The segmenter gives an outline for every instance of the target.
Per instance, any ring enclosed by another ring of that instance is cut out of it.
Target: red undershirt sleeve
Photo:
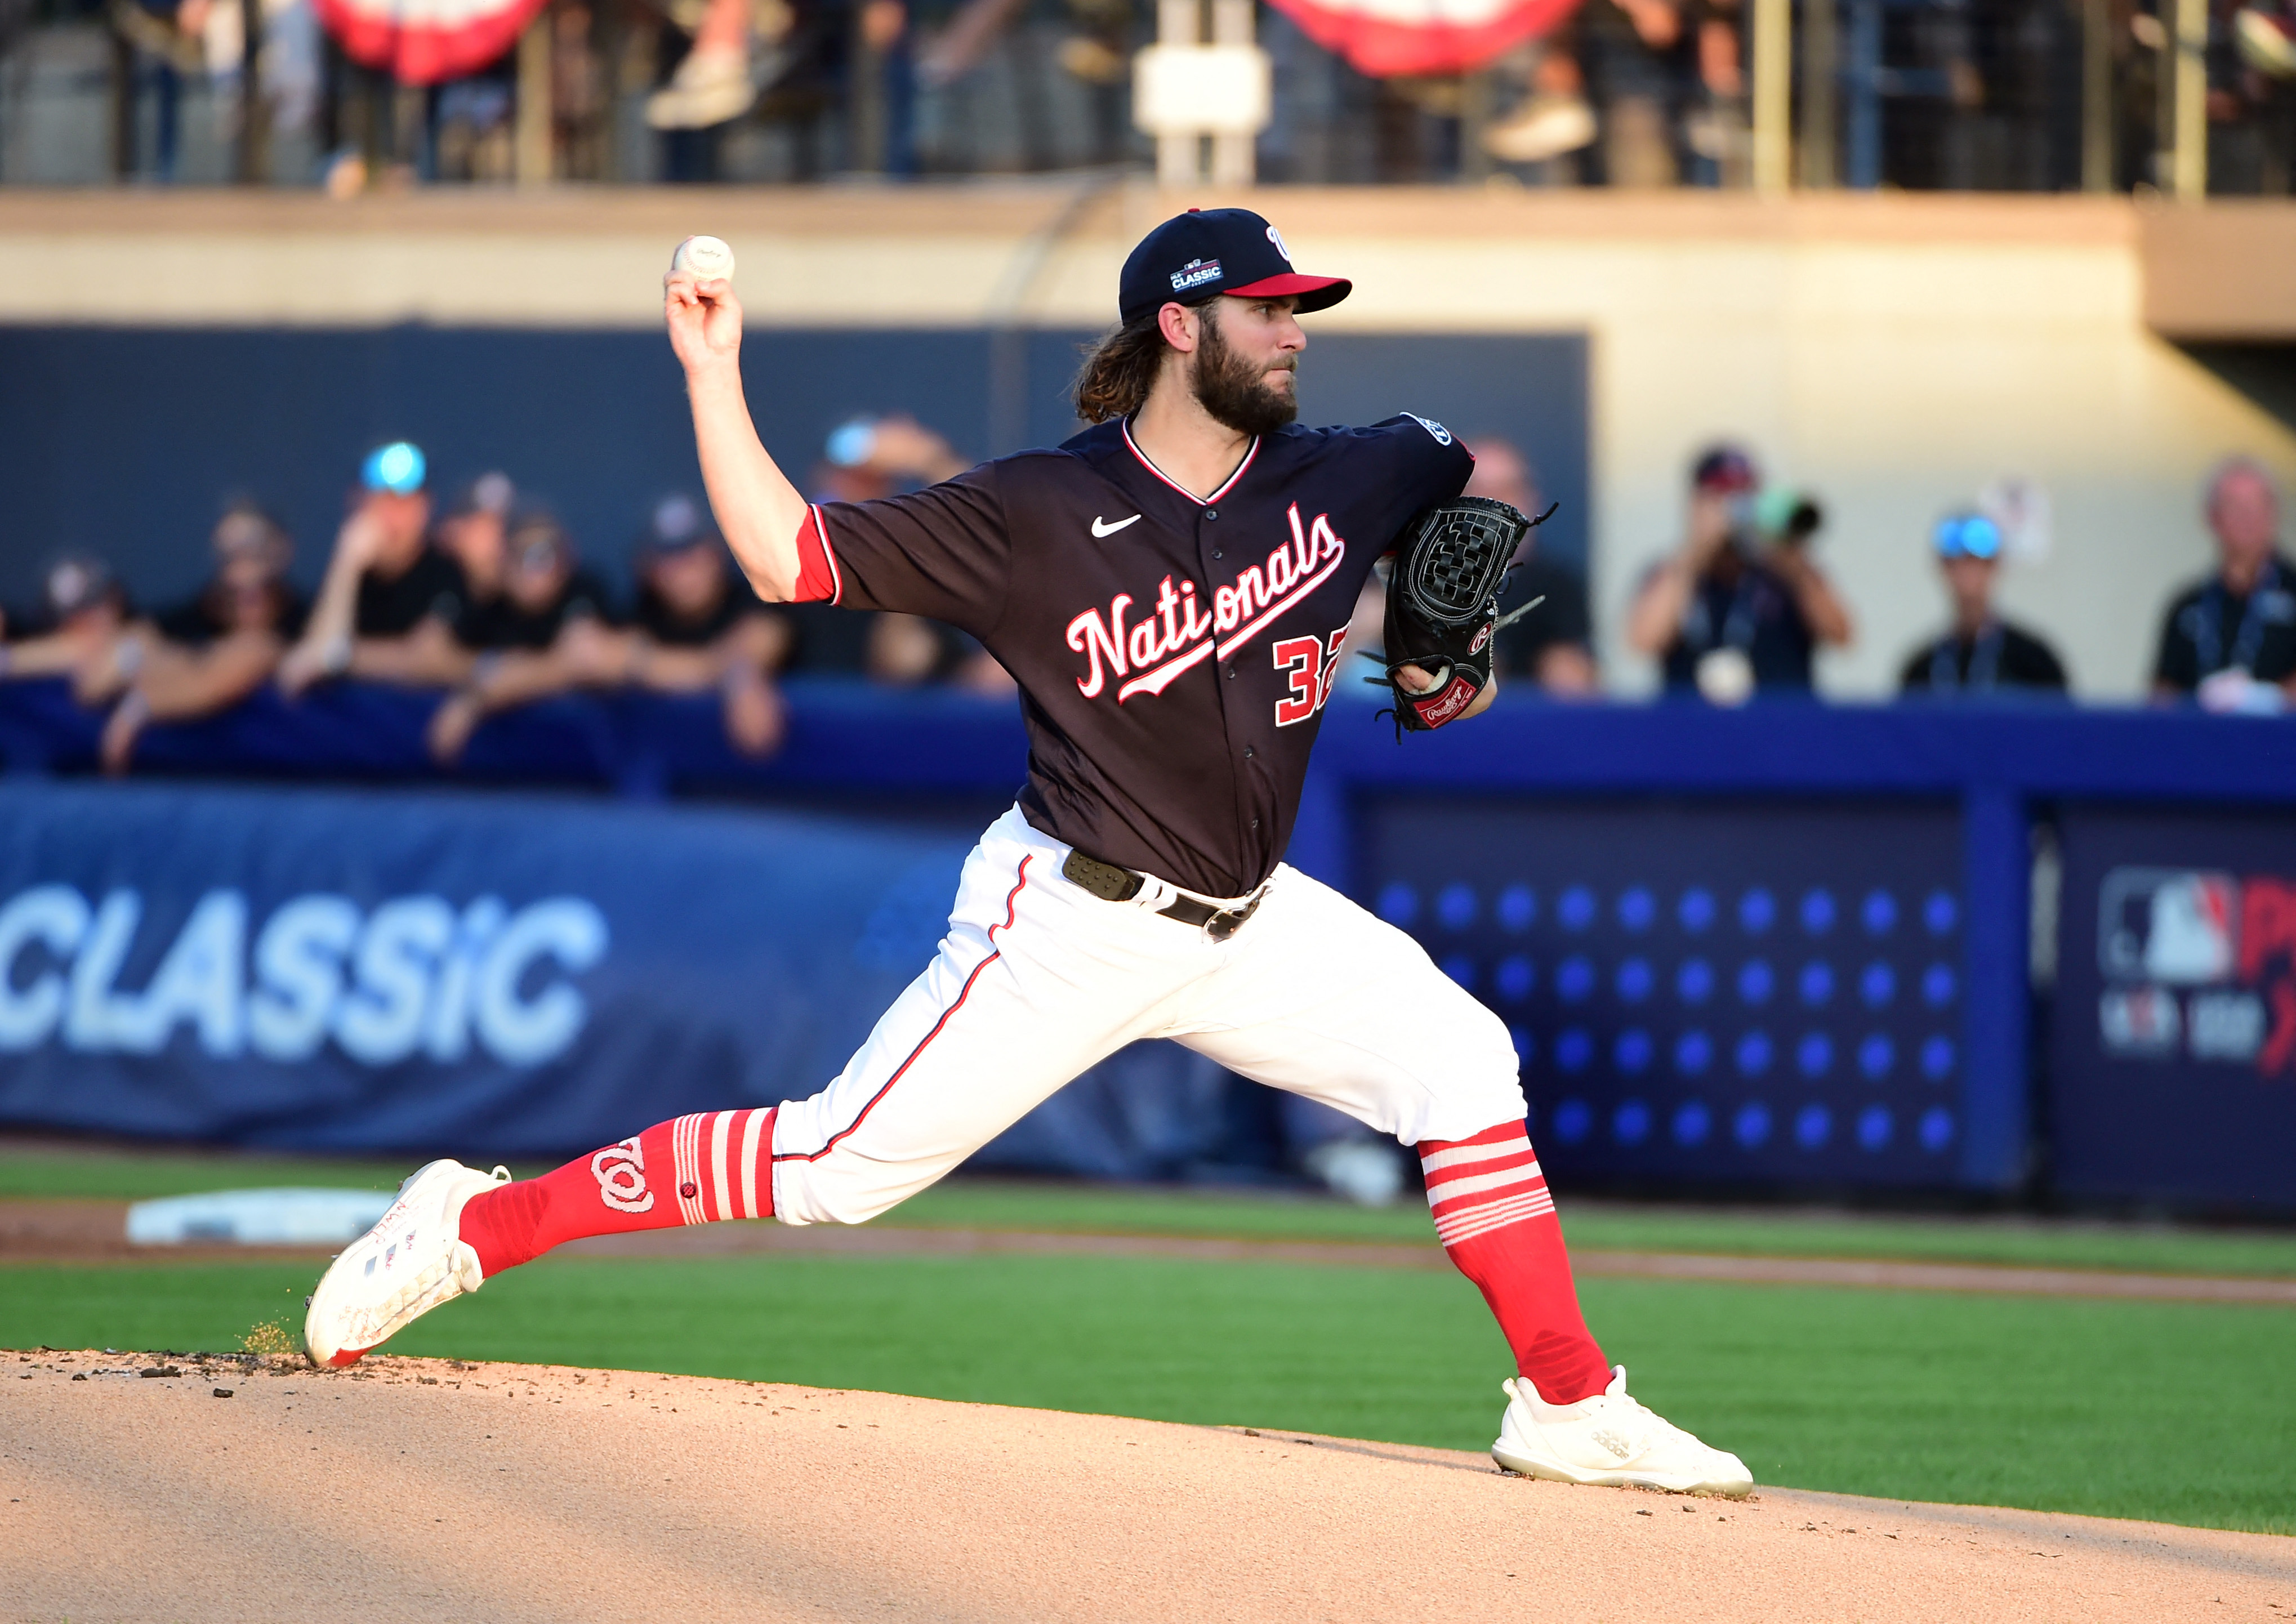
[[[824,602],[837,603],[842,594],[842,581],[834,555],[829,546],[820,509],[809,504],[795,539],[800,567],[792,601],[801,603]]]

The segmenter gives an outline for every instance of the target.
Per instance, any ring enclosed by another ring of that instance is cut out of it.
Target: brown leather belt
[[[1093,857],[1073,848],[1061,869],[1065,877],[1095,897],[1112,902],[1128,902],[1138,895],[1146,882],[1142,874]],[[1226,909],[1184,894],[1157,911],[1158,915],[1205,930],[1214,939],[1224,940],[1252,915],[1267,893],[1264,886],[1242,908]]]

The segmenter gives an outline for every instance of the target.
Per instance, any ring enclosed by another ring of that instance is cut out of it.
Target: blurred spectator
[[[660,130],[701,129],[726,123],[747,112],[758,99],[750,54],[752,11],[751,0],[709,0],[692,45],[665,85],[648,98],[645,110],[646,123]],[[785,4],[776,8],[785,19],[791,8]]]
[[[1643,188],[1720,184],[1743,145],[1744,86],[1739,48],[1739,8],[1734,0],[1596,0],[1580,9],[1557,49],[1569,51],[1573,68],[1546,67],[1529,108],[1544,108],[1557,125],[1574,94],[1580,65],[1600,110],[1599,178],[1615,187]],[[1513,160],[1514,152],[1499,150],[1505,138],[1496,129],[1495,154]]]
[[[885,612],[859,617],[825,603],[791,605],[796,640],[791,668],[808,672],[865,673],[873,680],[898,686],[942,679],[991,696],[1016,692],[1011,678],[974,639],[955,629],[920,617]],[[817,502],[865,502],[946,480],[970,466],[945,439],[906,416],[851,419],[831,434],[814,479]]]
[[[2210,53],[2208,110],[2210,125],[2210,191],[2286,194],[2296,181],[2296,0],[2253,0],[2234,9],[2230,21],[2234,49]]]
[[[141,83],[148,81],[152,89],[151,177],[164,185],[176,180],[181,145],[182,107],[187,82],[195,84],[208,77],[208,53],[203,38],[215,0],[111,0],[105,12],[117,36],[135,53],[134,69],[122,90],[127,103],[126,129],[131,147],[123,168],[132,173],[137,168],[132,148],[142,120],[135,116]]]
[[[36,618],[17,640],[0,646],[0,676],[25,678],[75,676],[105,657],[128,617],[127,596],[104,561],[90,554],[66,554],[51,565],[43,582],[42,603]]]
[[[1982,513],[1963,512],[1939,521],[1931,540],[1952,607],[1953,627],[1929,646],[1915,652],[1902,668],[1901,693],[1947,695],[1990,693],[2000,689],[2065,690],[2067,678],[2060,659],[2041,639],[1997,616],[1991,604],[2004,545],[2000,526]]]
[[[326,677],[348,675],[393,682],[447,685],[468,676],[471,657],[454,635],[468,607],[468,592],[461,567],[428,540],[430,509],[425,456],[417,447],[402,440],[380,447],[364,461],[351,513],[343,524],[304,636],[281,663],[279,683],[292,696]]]
[[[720,691],[728,739],[742,753],[762,757],[778,746],[785,730],[784,708],[771,677],[786,660],[792,638],[786,618],[766,608],[733,569],[723,540],[690,498],[680,496],[659,503],[635,561],[640,586],[630,636],[626,681],[660,693]]]
[[[479,723],[496,711],[569,691],[626,684],[668,693],[720,691],[728,738],[742,753],[762,757],[778,745],[785,729],[784,709],[770,677],[789,649],[789,629],[731,572],[723,543],[692,500],[680,495],[659,503],[634,559],[640,588],[634,624],[623,631],[608,627],[587,577],[563,568],[554,600],[557,619],[549,636],[539,637],[549,611],[531,608],[500,619],[510,636],[477,660],[471,680],[435,713],[428,736],[434,755],[445,761],[458,758]],[[544,545],[563,545],[562,535],[551,521],[526,520],[512,527],[505,603],[515,608],[522,593],[539,602],[541,576],[529,562]]]
[[[2279,497],[2268,473],[2253,459],[2234,456],[2219,466],[2209,483],[2205,513],[2220,556],[2217,572],[2173,600],[2163,620],[2153,679],[2155,696],[2169,700],[2191,695],[2210,710],[2265,714],[2279,711],[2296,695],[2296,565],[2278,551]]]
[[[1481,137],[1486,151],[1504,162],[1527,164],[1543,163],[1592,145],[1599,132],[1595,112],[1586,94],[1586,80],[1576,47],[1574,20],[1567,20],[1549,37],[1517,48],[1497,64],[1496,71],[1521,84],[1522,96],[1510,111],[1487,127]]]
[[[1503,676],[1530,681],[1553,694],[1587,694],[1597,691],[1600,677],[1590,649],[1585,583],[1569,568],[1537,557],[1535,529],[1524,540],[1501,599],[1507,611],[1543,596],[1546,602],[1499,633],[1496,668]],[[1366,682],[1373,667],[1354,657],[1382,649],[1389,564],[1383,559],[1365,580],[1350,619],[1334,692],[1336,698],[1385,701],[1386,684]],[[1477,463],[1464,493],[1505,501],[1534,519],[1543,508],[1534,470],[1508,441],[1486,437],[1469,443]]]
[[[503,589],[507,561],[506,535],[508,523],[516,502],[516,489],[505,473],[492,471],[472,481],[450,506],[436,526],[436,545],[462,570],[464,610],[497,599]]]
[[[1698,692],[1714,703],[1739,703],[1756,693],[1809,692],[1816,646],[1848,644],[1853,631],[1848,610],[1807,554],[1812,531],[1790,531],[1775,545],[1763,545],[1755,520],[1754,496],[1760,482],[1750,456],[1733,446],[1708,450],[1693,466],[1685,539],[1679,550],[1647,572],[1628,609],[1627,632],[1629,646],[1662,660],[1665,688],[1671,693]]]
[[[459,690],[434,716],[430,730],[430,749],[442,761],[457,759],[476,725],[488,712],[579,686],[606,685],[619,679],[622,655],[608,625],[611,602],[597,578],[579,567],[571,538],[557,521],[545,514],[529,513],[507,526],[501,590],[488,600],[467,603],[453,630],[455,644],[469,654],[464,680]]]
[[[83,702],[98,705],[118,698],[102,735],[100,755],[106,771],[125,771],[144,728],[152,721],[183,721],[219,712],[239,703],[272,677],[291,642],[302,629],[305,605],[285,577],[293,554],[291,538],[276,521],[253,504],[239,503],[227,509],[210,537],[216,562],[213,576],[195,596],[152,619],[134,622],[111,641],[106,652],[81,671],[76,687]]]
[[[1537,555],[1538,529],[1529,532],[1516,554],[1517,564],[1504,593],[1502,607],[1509,611],[1538,598],[1545,601],[1498,635],[1498,666],[1502,674],[1526,678],[1554,694],[1586,694],[1597,690],[1600,679],[1591,648],[1591,630],[1584,581],[1570,569]],[[1464,494],[1505,501],[1530,518],[1538,518],[1545,507],[1534,471],[1520,452],[1506,440],[1485,438],[1468,443],[1476,462]]]
[[[510,521],[504,534],[500,591],[486,597],[468,595],[454,628],[457,642],[474,652],[539,651],[551,647],[572,623],[582,620],[603,622],[608,618],[611,599],[595,574],[581,566],[570,536],[554,517],[532,512]]]

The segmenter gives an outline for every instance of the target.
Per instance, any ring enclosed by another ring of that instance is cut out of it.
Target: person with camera
[[[1819,645],[1846,646],[1854,636],[1850,614],[1808,554],[1808,543],[1822,521],[1814,504],[1797,500],[1782,517],[1775,543],[1764,543],[1754,509],[1760,480],[1750,455],[1727,444],[1710,449],[1694,463],[1685,540],[1645,575],[1628,609],[1626,632],[1630,647],[1660,660],[1669,693],[1696,693],[1718,704],[1737,704],[1760,693],[1808,693],[1813,686],[1813,657]]]

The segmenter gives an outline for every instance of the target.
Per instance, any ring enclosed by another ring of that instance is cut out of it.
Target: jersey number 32
[[[1312,636],[1283,639],[1273,644],[1275,668],[1290,673],[1290,693],[1275,702],[1275,719],[1279,727],[1309,720],[1323,708],[1331,694],[1347,628],[1343,627],[1330,634],[1327,642]]]

